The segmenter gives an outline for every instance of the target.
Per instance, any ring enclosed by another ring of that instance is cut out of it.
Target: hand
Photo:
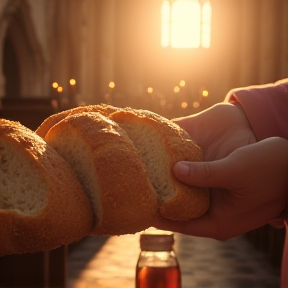
[[[189,185],[205,187],[211,187],[211,204],[207,213],[198,218],[184,222],[176,221],[160,218],[155,219],[153,226],[160,229],[169,230],[191,235],[208,237],[223,240],[242,234],[248,231],[259,227],[278,217],[285,210],[287,201],[288,181],[287,177],[288,173],[288,141],[282,138],[272,137],[256,143],[239,148],[234,151],[226,157],[219,160],[208,162],[179,162],[174,167],[174,174],[181,181]]]
[[[233,151],[238,148],[248,144],[255,143],[256,139],[248,120],[241,106],[228,103],[220,103],[222,104],[217,104],[206,110],[197,114],[186,117],[172,120],[189,133],[192,139],[203,149],[205,162],[223,158],[230,154]]]

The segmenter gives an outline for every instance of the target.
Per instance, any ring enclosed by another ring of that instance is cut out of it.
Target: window
[[[161,44],[163,47],[182,48],[198,48],[200,47],[209,48],[211,41],[211,28],[212,8],[209,1],[185,0],[166,0],[162,2],[161,17],[162,23],[161,40]]]

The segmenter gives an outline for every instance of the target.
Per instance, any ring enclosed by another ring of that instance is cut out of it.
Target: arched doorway
[[[41,47],[37,38],[33,22],[31,18],[29,4],[27,0],[17,1],[8,1],[4,9],[1,27],[2,37],[3,40],[1,44],[3,53],[2,64],[2,68],[4,79],[4,97],[40,97],[43,90],[44,76],[44,59]]]

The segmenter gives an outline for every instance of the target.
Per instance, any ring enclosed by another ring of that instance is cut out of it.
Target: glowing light
[[[202,92],[202,96],[205,97],[206,97],[210,94],[209,93],[207,90],[203,90]]]
[[[53,82],[52,85],[53,88],[56,89],[57,89],[59,85],[58,84],[57,82]]]
[[[193,103],[193,107],[196,108],[198,108],[200,105],[200,103],[196,101]]]
[[[200,19],[201,11],[200,4],[195,1],[177,1],[172,4],[172,10],[171,21],[172,25],[171,30],[171,47],[178,48],[196,48],[200,46]]]
[[[115,83],[113,82],[109,82],[109,86],[112,90],[115,86]]]
[[[59,86],[58,85],[57,90],[59,93],[63,92],[64,88],[63,90],[63,87]]]
[[[76,80],[74,79],[70,79],[69,81],[70,85],[74,86],[75,84],[76,86]]]
[[[164,47],[168,47],[170,44],[170,5],[169,1],[164,1],[162,5],[161,13],[162,23],[161,41],[161,45]]]
[[[175,86],[174,89],[173,89],[175,93],[178,93],[180,91],[180,87],[179,86]]]
[[[187,102],[182,102],[181,105],[182,108],[185,109],[189,106],[188,105]]]
[[[180,86],[183,87],[184,87],[186,83],[184,82],[186,81],[182,80],[180,82]]]
[[[206,1],[202,6],[198,0],[179,0],[171,1],[167,0],[162,2],[161,13],[161,43],[162,47],[185,48],[197,48],[201,46],[209,49],[211,40],[211,29],[212,7],[209,1]]]
[[[201,39],[201,43],[202,47],[207,48],[209,48],[211,43],[211,27],[212,11],[212,7],[210,3],[211,2],[207,2],[203,4],[202,11],[202,21],[201,34],[202,38]]]
[[[147,91],[149,94],[153,93],[153,88],[152,87],[148,87],[147,90]]]

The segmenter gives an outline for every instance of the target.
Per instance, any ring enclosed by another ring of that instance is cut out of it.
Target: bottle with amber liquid
[[[179,264],[173,249],[174,239],[174,235],[172,232],[157,230],[149,231],[140,235],[140,246],[141,250],[136,267],[136,288],[181,288],[181,274]]]

